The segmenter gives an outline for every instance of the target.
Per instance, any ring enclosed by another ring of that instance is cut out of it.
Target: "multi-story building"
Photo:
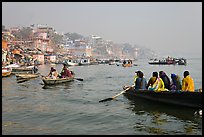
[[[82,40],[75,40],[74,43],[70,44],[65,46],[67,50],[69,50],[70,53],[75,56],[82,57],[91,57],[92,55],[92,49],[88,44],[88,43]]]
[[[91,35],[89,39],[89,45],[92,47],[99,46],[97,45],[102,45],[103,41],[103,39],[101,37],[93,35]]]

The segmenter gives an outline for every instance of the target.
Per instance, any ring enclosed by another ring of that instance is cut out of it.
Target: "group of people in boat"
[[[132,64],[132,60],[126,60],[128,61],[124,60],[123,63],[124,64]]]
[[[189,71],[184,71],[183,76],[182,82],[179,76],[175,74],[171,74],[171,81],[170,79],[166,74],[164,71],[159,71],[159,73],[155,71],[155,72],[152,73],[152,77],[147,81],[142,71],[137,71],[135,72],[134,83],[135,91],[140,90],[144,90],[159,91],[163,91],[178,90],[194,92],[194,81],[192,77],[190,75]]]
[[[63,64],[63,67],[60,73],[58,73],[56,69],[52,67],[51,68],[49,73],[47,77],[49,77],[53,79],[62,78],[72,77],[73,76],[73,72],[69,70],[67,66],[65,65],[67,64]]]

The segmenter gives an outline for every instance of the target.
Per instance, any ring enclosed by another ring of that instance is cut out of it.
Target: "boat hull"
[[[27,73],[28,74],[32,74],[33,72],[33,68],[23,67],[19,67],[17,68],[13,68],[12,71],[13,74],[23,74]]]
[[[74,80],[74,77],[64,78],[60,78],[54,79],[43,77],[42,79],[45,85],[56,85],[57,84],[69,82]]]
[[[28,79],[40,77],[39,76],[38,74],[16,74],[17,81],[19,79]]]
[[[11,71],[7,71],[9,72],[2,72],[2,77],[7,77],[11,75]]]
[[[2,68],[2,77],[7,77],[11,75],[12,71],[12,69],[10,68]]]
[[[133,99],[141,98],[149,100],[160,103],[170,104],[179,106],[195,108],[202,108],[202,92],[197,92],[179,91],[164,91],[158,92],[146,90],[134,91],[134,88],[132,87],[124,93],[124,95]]]
[[[123,67],[132,67],[132,64],[122,64]]]

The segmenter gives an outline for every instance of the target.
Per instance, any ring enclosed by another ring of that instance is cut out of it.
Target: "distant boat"
[[[37,74],[28,74],[24,73],[26,74],[16,74],[16,76],[17,80],[22,79],[30,79],[39,77],[39,75]]]
[[[17,67],[12,69],[12,73],[14,74],[25,73],[29,74],[27,73],[31,74],[34,73],[34,66],[30,66],[24,67],[26,66],[22,67]]]
[[[122,64],[123,67],[132,67],[132,64],[128,63],[129,64]]]
[[[124,60],[122,66],[125,67],[132,67],[133,66],[132,61],[133,60]]]
[[[13,68],[6,68],[2,67],[2,77],[7,77],[11,75],[12,69]]]
[[[90,64],[90,59],[88,59],[84,58],[85,59],[81,58],[83,59],[80,59],[79,65],[90,65],[91,63]]]
[[[177,65],[175,64],[182,65],[186,65],[187,63],[186,59],[182,58],[172,58],[168,57],[168,58],[159,59],[155,58],[156,59],[150,59],[148,62],[149,64],[154,65]]]
[[[77,60],[70,59],[66,60],[62,63],[64,63],[69,66],[79,66],[79,64],[78,60]]]

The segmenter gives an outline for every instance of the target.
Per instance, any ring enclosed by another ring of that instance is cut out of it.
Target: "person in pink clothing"
[[[69,72],[69,70],[66,65],[67,64],[63,64],[63,67],[61,73],[61,78],[64,78],[73,76],[71,72],[70,70]]]

